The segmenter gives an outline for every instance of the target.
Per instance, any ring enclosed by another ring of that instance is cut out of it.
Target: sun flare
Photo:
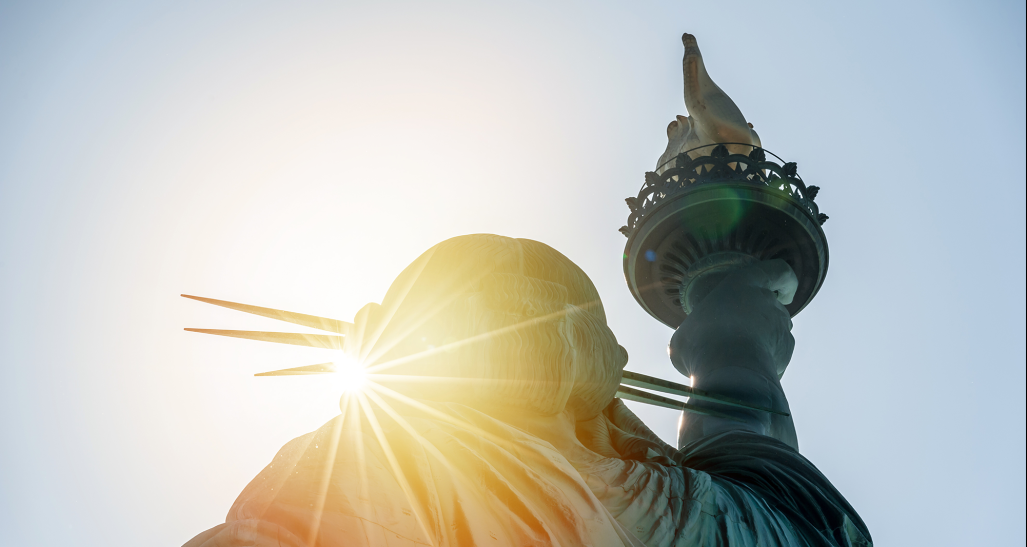
[[[343,356],[334,360],[334,372],[325,377],[336,386],[341,393],[351,393],[359,391],[365,386],[367,380],[365,369],[362,364],[348,356]]]

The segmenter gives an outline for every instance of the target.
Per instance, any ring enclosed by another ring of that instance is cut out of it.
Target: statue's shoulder
[[[242,492],[229,514],[229,522],[254,519],[280,526],[301,539],[318,533],[320,545],[385,545],[395,537],[416,545],[430,545],[456,534],[474,544],[587,544],[613,546],[634,545],[589,492],[580,475],[550,444],[466,405],[424,402],[414,411],[409,408],[374,409],[373,414],[361,413],[333,419],[315,431],[291,440]],[[311,523],[317,523],[318,531],[311,530]]]
[[[283,446],[272,460],[244,489],[229,512],[228,521],[257,520],[273,523],[302,538],[319,534],[322,544],[362,545],[367,538],[381,538],[380,542],[372,540],[371,545],[386,544],[385,537],[398,537],[417,544],[431,545],[416,515],[424,509],[417,499],[412,500],[405,494],[412,483],[423,484],[424,478],[415,475],[425,465],[410,465],[423,458],[409,452],[410,444],[399,435],[374,427],[367,421],[353,422],[337,417],[316,430],[291,440]],[[312,523],[317,523],[318,530],[311,530]]]

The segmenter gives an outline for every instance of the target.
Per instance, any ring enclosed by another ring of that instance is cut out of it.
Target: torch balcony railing
[[[764,187],[796,201],[821,225],[829,218],[821,213],[814,200],[819,190],[818,186],[807,186],[798,175],[796,163],[783,161],[780,157],[758,146],[744,143],[718,143],[697,147],[681,153],[658,167],[655,172],[645,172],[645,182],[636,197],[625,198],[630,211],[627,224],[619,230],[627,237],[638,227],[644,217],[665,200],[696,189],[701,185],[730,183],[735,184],[750,184]],[[748,153],[738,153],[738,149],[749,149]],[[778,161],[768,159],[768,154]]]

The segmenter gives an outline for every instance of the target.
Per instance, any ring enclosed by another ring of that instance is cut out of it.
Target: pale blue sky
[[[349,319],[364,303],[379,300],[400,269],[435,242],[463,233],[490,232],[545,241],[579,263],[596,283],[634,370],[674,379],[664,348],[672,332],[644,314],[625,288],[621,267],[626,196],[633,195],[665,146],[664,128],[682,106],[679,34],[696,34],[711,74],[754,123],[768,149],[798,164],[803,179],[817,186],[831,252],[830,273],[817,299],[794,320],[798,348],[785,380],[803,452],[837,485],[863,517],[878,545],[1023,545],[1025,538],[1025,11],[1023,2],[435,2],[126,2],[0,2],[0,496],[0,527],[9,545],[174,546],[222,520],[235,497],[285,441],[318,427],[335,412],[337,394],[315,378],[253,378],[254,372],[323,362],[321,351],[185,334],[183,327],[278,329],[283,325],[181,299],[182,292]],[[671,410],[638,410],[664,438],[673,438],[677,417]]]

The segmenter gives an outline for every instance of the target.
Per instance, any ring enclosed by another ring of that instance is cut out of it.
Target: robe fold
[[[594,496],[573,466],[548,443],[461,404],[429,403],[432,412],[398,410],[395,418],[376,408],[372,421],[362,412],[359,420],[338,417],[314,432],[290,441],[243,491],[229,512],[226,524],[197,536],[186,547],[343,546],[352,547],[475,546],[642,547],[642,543],[627,533]],[[259,522],[266,538],[255,529]]]
[[[816,467],[793,448],[771,437],[744,431],[730,431],[705,437],[677,450],[663,442],[618,399],[603,411],[610,427],[605,452],[613,451],[621,455],[596,465],[577,467],[597,496],[616,518],[649,547],[726,545],[743,547],[758,546],[816,546],[873,547],[868,529],[853,508]]]
[[[872,547],[869,532],[854,510],[814,466],[790,447],[769,437],[741,431],[732,431],[705,438],[672,453],[650,449],[636,460],[611,458],[597,465],[579,467],[579,471],[597,497],[628,530],[649,547],[724,546],[750,547],[765,546],[817,546]]]
[[[363,412],[337,417],[316,431],[289,442],[242,492],[223,524],[195,537],[184,547],[449,546],[541,547],[790,546],[871,546],[868,532],[859,517],[816,468],[790,447],[761,435],[731,432],[705,438],[677,452],[657,439],[645,440],[643,453],[573,465],[548,443],[467,406],[451,403],[426,403],[418,409],[396,405],[390,414],[375,406],[372,417]],[[647,430],[632,433],[654,436]]]

